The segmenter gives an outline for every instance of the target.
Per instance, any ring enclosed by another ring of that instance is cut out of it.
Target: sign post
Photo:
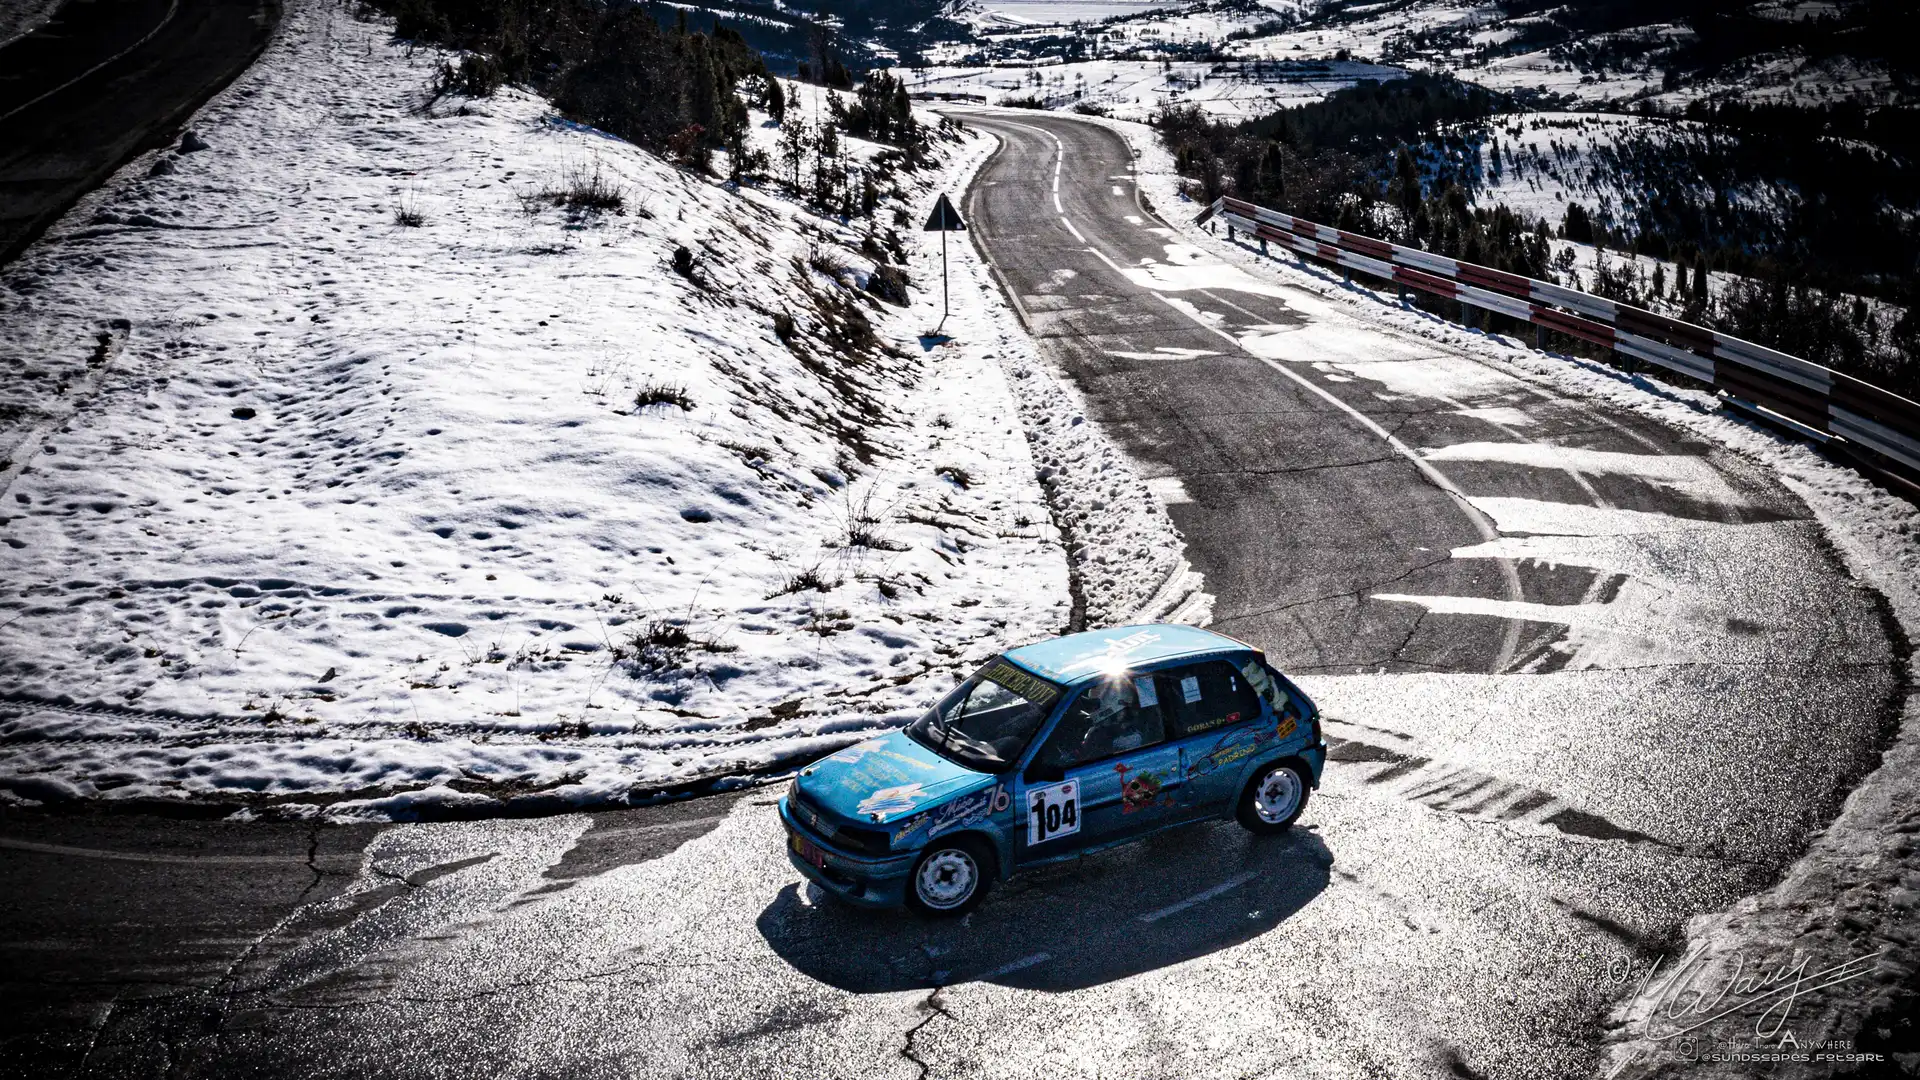
[[[949,305],[946,244],[946,233],[952,231],[965,231],[966,226],[944,192],[939,197],[922,231],[936,231],[941,233],[942,241],[941,251],[942,257],[943,313],[939,330],[943,325],[950,312]]]

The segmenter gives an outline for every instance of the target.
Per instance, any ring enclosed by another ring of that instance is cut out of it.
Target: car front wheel
[[[1307,778],[1296,762],[1280,762],[1262,770],[1251,780],[1240,799],[1237,816],[1242,825],[1256,834],[1277,834],[1286,832],[1304,810],[1311,789]]]
[[[921,912],[941,917],[956,917],[973,910],[983,899],[991,883],[993,873],[989,859],[981,847],[964,839],[950,841],[935,841],[914,864],[907,892],[910,905]]]

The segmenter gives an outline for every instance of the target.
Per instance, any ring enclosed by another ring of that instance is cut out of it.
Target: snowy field
[[[958,18],[983,28],[999,26],[1052,25],[1096,21],[1118,16],[1128,16],[1180,6],[1181,0],[970,0],[956,14]]]
[[[265,58],[194,121],[211,150],[146,155],[85,201],[0,279],[0,790],[17,799],[254,794],[298,815],[314,792],[346,793],[331,813],[403,816],[421,802],[481,804],[514,791],[584,803],[809,757],[901,720],[992,651],[1059,631],[1069,619],[1068,566],[1020,419],[1061,421],[1034,441],[1076,535],[1113,556],[1083,581],[1090,615],[1123,619],[1183,579],[1178,540],[1158,503],[1032,360],[1031,348],[957,246],[953,343],[920,339],[939,319],[938,254],[916,227],[937,190],[956,190],[992,147],[983,136],[940,144],[946,165],[905,192],[914,304],[897,310],[860,291],[875,264],[856,252],[864,227],[818,217],[772,192],[731,190],[555,116],[526,93],[422,108],[436,53],[390,45],[387,28],[310,1],[293,5]],[[566,210],[549,197],[597,180],[623,198],[619,211]],[[694,256],[689,274],[671,269],[680,246]],[[1003,369],[1021,375],[1018,407]]]
[[[1333,58],[1343,49],[1356,59],[1380,59],[1391,39],[1412,33],[1488,22],[1497,9],[1488,5],[1454,0],[1438,0],[1432,3],[1407,5],[1383,4],[1352,10],[1350,17],[1337,22],[1311,23],[1281,33],[1228,44],[1228,50],[1237,57],[1278,59]]]
[[[1056,110],[1086,104],[1123,119],[1143,121],[1162,108],[1177,105],[1196,105],[1222,120],[1244,120],[1266,115],[1277,109],[1315,101],[1364,79],[1388,80],[1405,76],[1404,69],[1360,62],[1274,62],[1218,63],[1099,60],[1028,67],[929,67],[899,71],[914,95],[961,95],[988,105],[1033,98]]]

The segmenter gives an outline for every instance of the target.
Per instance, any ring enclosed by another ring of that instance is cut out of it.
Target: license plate
[[[792,850],[809,863],[821,869],[825,869],[825,855],[816,845],[797,834],[790,834],[790,845]]]

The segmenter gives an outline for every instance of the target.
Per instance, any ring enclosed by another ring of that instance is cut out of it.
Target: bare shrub
[[[905,306],[910,302],[909,287],[910,282],[906,271],[896,266],[880,265],[869,279],[867,285],[867,290],[880,299],[899,306]]]
[[[613,659],[649,671],[664,670],[682,666],[693,652],[726,653],[736,651],[736,647],[690,632],[683,624],[663,619],[648,619],[624,636],[612,649]]]
[[[579,216],[604,212],[623,213],[627,202],[623,186],[605,174],[598,160],[589,171],[586,167],[571,168],[561,184],[542,188],[520,196],[523,208],[531,215],[548,208],[563,208]]]
[[[822,575],[819,566],[815,565],[804,570],[793,576],[777,590],[768,596],[768,599],[808,591],[823,593],[829,592],[841,583],[838,579],[829,579]]]
[[[425,216],[418,208],[411,194],[402,197],[400,204],[394,208],[392,217],[395,225],[409,228],[420,227],[425,224]]]
[[[658,405],[675,405],[683,411],[691,411],[695,405],[683,385],[650,382],[640,387],[635,396],[634,406],[636,410],[644,409]]]

